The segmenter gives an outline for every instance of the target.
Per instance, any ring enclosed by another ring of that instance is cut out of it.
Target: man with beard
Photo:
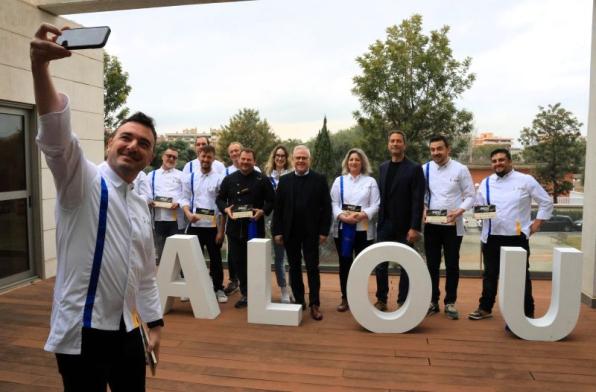
[[[197,158],[193,160],[186,163],[182,171],[188,175],[196,171],[200,171],[201,164],[200,161],[199,156],[202,148],[206,146],[210,145],[209,139],[205,136],[198,136],[195,141],[195,150]],[[220,161],[214,158],[212,165],[212,169],[215,173],[222,174],[225,172],[225,165]]]

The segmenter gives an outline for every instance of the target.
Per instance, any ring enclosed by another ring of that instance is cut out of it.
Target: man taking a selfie
[[[138,326],[137,315],[149,325],[148,347],[157,353],[163,321],[155,275],[155,259],[150,216],[146,201],[132,190],[132,184],[139,172],[152,160],[156,137],[152,119],[138,112],[120,124],[109,143],[106,161],[98,165],[86,160],[77,138],[71,130],[69,97],[57,92],[49,73],[49,62],[71,56],[70,51],[54,42],[62,32],[52,25],[42,24],[30,45],[30,54],[35,96],[40,125],[37,140],[53,175],[57,193],[56,217],[57,268],[50,334],[44,349],[55,353],[65,391],[104,391],[109,383],[111,391],[143,391],[145,387],[145,352]]]

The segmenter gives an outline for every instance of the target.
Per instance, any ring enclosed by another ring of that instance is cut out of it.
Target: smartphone
[[[70,50],[82,49],[101,48],[105,46],[111,31],[109,27],[105,26],[101,26],[95,27],[76,28],[63,30],[61,35],[57,38],[56,43]]]

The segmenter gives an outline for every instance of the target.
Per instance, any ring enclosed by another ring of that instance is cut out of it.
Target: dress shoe
[[[336,307],[338,308],[336,308],[338,312],[344,312],[348,310],[349,310],[349,306],[347,300],[343,298],[341,304]]]
[[[311,316],[314,320],[319,321],[323,319],[323,314],[320,312],[319,307],[318,305],[311,305],[310,312]]]

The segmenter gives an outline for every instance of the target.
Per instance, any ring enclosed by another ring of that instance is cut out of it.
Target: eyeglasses
[[[284,154],[275,154],[275,157],[286,158],[286,155]]]
[[[174,155],[170,154],[164,154],[166,158],[176,160],[178,159],[178,157]]]

